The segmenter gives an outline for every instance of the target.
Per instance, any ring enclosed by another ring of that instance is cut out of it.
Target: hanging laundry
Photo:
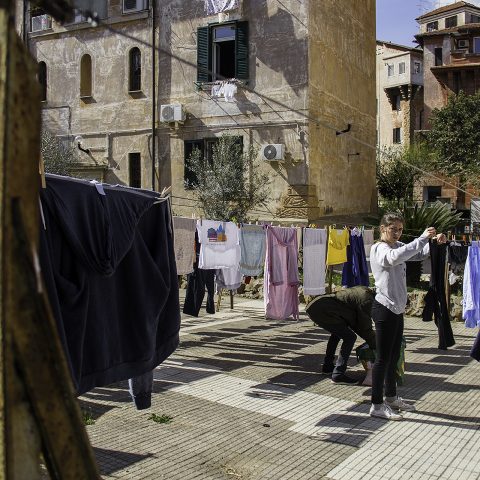
[[[206,312],[210,314],[215,314],[214,289],[215,269],[199,269],[198,264],[200,252],[200,244],[198,241],[198,234],[196,231],[195,236],[195,241],[196,261],[194,264],[193,272],[187,276],[187,284],[186,295],[183,309],[183,313],[191,316],[198,317],[205,295],[205,290],[207,290]]]
[[[365,253],[365,254],[367,261],[369,260],[370,256],[370,251],[374,243],[374,230],[372,229],[364,229],[362,234],[363,238]]]
[[[459,275],[463,274],[468,254],[468,246],[463,244],[459,242],[451,242],[448,246],[448,253],[447,260],[450,265],[450,268],[454,274]]]
[[[266,240],[266,234],[263,226],[255,225],[242,225],[240,229],[240,245],[241,249],[240,266],[240,274],[247,276],[259,276],[263,270],[265,260]]]
[[[465,321],[465,326],[469,328],[474,328],[480,325],[480,293],[479,289],[480,281],[480,242],[474,240],[469,248],[467,259],[465,266],[463,284],[463,299],[462,303],[463,307],[463,317]]]
[[[198,238],[201,245],[198,268],[201,269],[218,269],[235,267],[238,268],[240,260],[239,229],[235,223],[229,222],[206,220],[197,220],[197,226]]]
[[[329,227],[328,232],[328,241],[327,258],[326,265],[336,265],[345,263],[347,260],[347,247],[349,244],[349,233],[347,229],[338,230],[333,227]]]
[[[235,83],[229,82],[227,81],[223,88],[223,95],[224,97],[226,102],[233,102],[235,96],[237,92],[238,91],[237,86]]]
[[[204,0],[205,8],[206,15],[212,15],[228,11],[237,9],[239,6],[239,0]]]
[[[268,226],[266,231],[267,239],[264,285],[264,296],[266,317],[273,319],[284,319],[292,317],[298,321],[299,315],[299,310],[298,287],[299,283],[298,266],[298,258],[297,229]]]
[[[472,358],[480,362],[480,329],[479,332],[478,332],[472,348],[470,354],[471,358]]]
[[[135,405],[138,410],[146,409],[151,407],[151,398],[153,383],[153,371],[149,371],[142,375],[132,378],[128,379],[129,392]]]
[[[193,265],[195,262],[195,240],[196,220],[182,217],[173,217],[174,233],[174,240],[175,256],[178,275],[185,275],[193,272]]]
[[[237,267],[221,269],[216,270],[215,278],[216,288],[217,294],[222,290],[236,290],[240,287],[242,280],[242,275]]]
[[[431,321],[433,316],[438,329],[439,339],[439,349],[445,350],[455,344],[451,323],[450,315],[448,309],[446,297],[445,282],[446,262],[447,248],[447,244],[439,244],[435,241],[430,240],[429,244],[431,267],[431,276],[429,289],[425,298],[425,305],[422,316],[424,321]]]
[[[179,339],[180,318],[178,285],[174,251],[172,221],[168,201],[158,202],[158,193],[102,184],[104,194],[100,194],[94,185],[86,181],[46,174],[46,189],[41,189],[40,197],[46,228],[40,227],[40,262],[50,303],[78,394],[86,392],[96,387],[143,375],[151,371],[162,362],[176,349]]]
[[[212,86],[211,93],[211,97],[214,98],[220,97],[224,96],[224,92],[225,82],[221,81],[223,82],[217,82]]]
[[[309,295],[321,295],[325,294],[325,264],[326,256],[327,234],[326,229],[321,229],[303,228],[303,278],[304,294]]]
[[[344,264],[342,274],[342,286],[351,287],[363,285],[369,287],[369,280],[367,260],[366,260],[364,243],[361,230],[356,227],[350,231],[349,244],[347,247],[347,262]]]

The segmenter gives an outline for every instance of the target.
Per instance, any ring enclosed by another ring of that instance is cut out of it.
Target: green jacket
[[[374,293],[368,287],[358,286],[339,291],[334,294],[320,296],[311,301],[306,307],[306,311],[309,316],[317,325],[328,330],[330,325],[338,324],[346,324],[358,335],[365,340],[372,349],[376,349],[375,334],[372,326],[371,311],[374,298]]]

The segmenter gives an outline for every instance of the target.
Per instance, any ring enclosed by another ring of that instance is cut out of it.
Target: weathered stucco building
[[[148,46],[152,37],[151,17],[146,1],[112,0],[108,2],[96,2],[98,15],[108,26],[92,26],[83,15],[77,14],[73,22],[62,26],[38,9],[27,9],[26,28],[30,32],[27,37],[29,48],[39,63],[39,79],[45,88],[42,114],[44,127],[76,145],[75,137],[82,136],[81,147],[90,153],[78,150],[79,164],[73,173],[78,176],[97,179],[112,183],[122,183],[137,186],[151,186],[150,159],[152,131],[152,50]],[[109,29],[119,30],[133,38],[127,38],[113,32]]]
[[[272,197],[268,208],[280,217],[314,219],[330,214],[347,214],[371,211],[375,203],[375,154],[373,150],[353,141],[352,136],[373,146],[375,137],[374,70],[373,52],[375,24],[375,4],[370,0],[359,5],[355,2],[343,1],[302,2],[244,1],[239,10],[230,15],[227,23],[218,23],[218,18],[206,17],[189,1],[167,0],[162,3],[165,14],[160,24],[160,47],[181,56],[194,64],[203,61],[214,74],[217,67],[236,72],[240,81],[234,103],[212,97],[212,75],[202,75],[198,66],[186,66],[169,56],[161,56],[159,70],[159,104],[181,104],[187,113],[185,123],[176,129],[172,126],[159,129],[159,162],[162,185],[172,184],[178,195],[187,198],[192,197],[192,192],[183,188],[185,165],[191,142],[195,142],[208,153],[209,140],[225,132],[242,137],[244,146],[254,143],[259,149],[260,157],[267,145],[283,145],[284,155],[281,161],[263,161],[263,167],[273,180]],[[219,60],[215,36],[224,27],[231,29],[232,49],[242,47],[248,52],[248,63],[229,65],[228,51],[221,50]],[[343,130],[352,125],[350,135],[336,135],[336,130]],[[199,52],[198,47],[206,44],[206,52]]]
[[[393,145],[410,145],[414,140],[414,131],[423,129],[423,51],[419,49],[377,40],[376,51],[377,113],[377,142],[380,147],[389,147]]]
[[[203,1],[181,0],[161,0],[153,9],[143,0],[112,0],[101,3],[100,15],[106,25],[91,27],[79,14],[75,23],[63,27],[42,19],[26,18],[30,27],[35,23],[38,30],[29,34],[29,46],[40,63],[40,80],[45,83],[44,122],[52,131],[73,141],[78,135],[83,136],[81,157],[85,162],[81,175],[99,176],[105,181],[152,187],[152,108],[156,115],[156,189],[172,185],[175,213],[191,214],[194,192],[185,188],[184,180],[188,172],[188,156],[194,146],[209,154],[213,141],[223,133],[240,136],[245,149],[252,144],[258,147],[261,166],[272,179],[271,197],[262,217],[313,220],[329,215],[346,215],[371,212],[376,206],[375,167],[375,2],[342,0],[303,1],[243,0],[235,10],[218,15],[206,15]],[[216,97],[212,88],[219,75],[236,79],[237,93],[231,98]],[[154,59],[150,46],[153,37],[159,50]],[[156,92],[154,96],[152,69],[155,62]]]

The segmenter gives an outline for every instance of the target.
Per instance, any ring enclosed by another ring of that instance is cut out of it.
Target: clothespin
[[[169,187],[165,187],[162,191],[160,195],[160,197],[164,197],[169,193],[170,193],[172,187],[170,185]]]

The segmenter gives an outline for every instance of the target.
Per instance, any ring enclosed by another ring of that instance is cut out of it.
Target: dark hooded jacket
[[[320,296],[316,298],[306,306],[306,311],[310,318],[319,326],[328,330],[330,325],[337,325],[346,324],[357,334],[367,342],[371,349],[375,349],[376,345],[375,338],[375,333],[372,326],[371,310],[374,298],[374,294],[368,287],[362,286],[357,286],[338,291],[334,294]]]
[[[41,203],[45,227],[41,227],[40,260],[49,299],[79,395],[94,388],[141,375],[153,369],[169,356],[178,345],[180,320],[178,289],[170,211],[168,202],[157,203],[154,192],[104,185],[99,187],[89,182],[47,174],[47,188],[41,191]]]

